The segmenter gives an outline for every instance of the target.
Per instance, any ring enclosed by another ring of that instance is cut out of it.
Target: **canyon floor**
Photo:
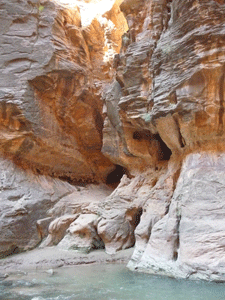
[[[127,264],[132,254],[134,249],[132,248],[120,251],[114,254],[108,254],[103,250],[99,250],[93,251],[89,253],[84,253],[74,250],[63,250],[56,247],[47,247],[49,248],[42,249],[38,248],[31,251],[13,255],[4,259],[0,260],[0,279],[6,277],[11,274],[36,270],[46,270],[53,273],[55,269],[62,267],[69,266],[74,266],[84,264],[91,264],[120,263]]]

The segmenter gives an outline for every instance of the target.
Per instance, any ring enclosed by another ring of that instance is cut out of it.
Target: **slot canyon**
[[[129,270],[173,277],[225,281],[225,50],[225,0],[0,0],[0,241],[0,267],[14,254],[40,249],[44,251],[52,247],[71,251],[76,250],[91,254],[100,248],[110,256],[133,247],[133,251],[128,263]]]

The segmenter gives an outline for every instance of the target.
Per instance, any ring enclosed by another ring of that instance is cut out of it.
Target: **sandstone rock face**
[[[129,31],[124,37],[120,54],[115,57],[115,65],[116,75],[108,94],[106,92],[105,103],[113,101],[111,94],[115,89],[119,92],[113,93],[116,104],[114,121],[120,117],[116,127],[113,122],[111,114],[112,109],[108,115],[103,132],[103,153],[112,160],[134,170],[148,168],[162,160],[158,153],[167,151],[163,142],[174,153],[180,153],[198,148],[223,150],[223,121],[224,77],[223,20],[224,6],[214,0],[201,2],[191,1],[155,1],[125,1],[120,5],[127,18],[129,26]],[[131,153],[134,157],[126,154]]]
[[[100,203],[99,208],[99,214],[101,219],[98,224],[98,233],[102,239],[104,243],[107,253],[113,253],[119,250],[125,249],[133,246],[135,242],[134,234],[134,230],[138,223],[142,210],[141,206],[140,199],[135,195],[139,189],[139,178],[134,181],[129,180],[126,175],[124,175],[118,188],[108,197],[104,201]]]
[[[203,189],[195,189],[193,198],[192,176],[185,178],[192,152],[213,151],[218,154],[206,154],[198,179],[200,185],[205,186],[204,172],[212,172],[203,168],[211,161],[217,161],[224,149],[224,107],[224,49],[223,45],[224,29],[222,18],[225,8],[223,1],[184,1],[180,0],[168,1],[127,1],[121,3],[121,8],[127,18],[129,30],[122,38],[121,52],[115,56],[114,63],[115,73],[114,80],[104,95],[107,111],[103,132],[103,152],[110,160],[127,168],[133,176],[139,171],[147,178],[146,170],[156,170],[161,166],[163,175],[157,177],[155,187],[149,188],[149,199],[141,204],[143,211],[140,222],[136,229],[136,247],[129,267],[133,269],[177,276],[213,279],[223,278],[223,263],[219,266],[220,257],[216,249],[222,248],[223,234],[221,234],[221,244],[213,237],[209,240],[199,233],[210,226],[212,235],[218,236],[218,225],[214,210],[218,206],[215,193],[209,194],[208,211],[199,212],[197,208],[203,206],[204,196]],[[196,167],[201,166],[202,159],[193,155]],[[215,162],[212,173],[219,174],[217,162]],[[214,186],[213,174],[208,180],[209,186]],[[184,220],[180,214],[180,208],[190,221]],[[182,174],[179,179],[180,165],[184,160]],[[210,225],[205,224],[202,219],[209,220]],[[213,266],[208,265],[209,256]],[[198,218],[194,216],[194,211],[199,214]],[[192,196],[192,200],[189,199],[188,190]],[[180,183],[186,178],[185,185]]]
[[[111,193],[112,189],[102,186],[73,186],[66,182],[46,176],[34,174],[30,171],[21,170],[10,161],[1,159],[0,164],[0,213],[0,258],[15,253],[28,250],[38,246],[41,242],[41,247],[57,245],[60,241],[66,235],[66,231],[72,222],[82,214],[94,214],[98,209],[99,202],[102,201]]]
[[[35,247],[41,243],[42,247],[55,245],[65,249],[81,249],[87,251],[104,247],[109,254],[136,245],[129,267],[134,270],[184,277],[217,280],[225,280],[223,210],[224,170],[224,100],[225,94],[224,55],[224,24],[225,2],[221,0],[146,0],[76,1],[76,5],[61,5],[59,1],[11,0],[1,2],[0,19],[0,67],[0,121],[1,189],[0,250],[1,256]],[[85,185],[89,182],[107,182],[108,186]],[[49,176],[65,179],[75,186]]]
[[[34,248],[39,244],[44,236],[37,227],[37,221],[41,219],[48,218],[46,228],[51,221],[48,214],[48,210],[52,208],[56,202],[65,196],[73,192],[75,188],[67,183],[57,179],[53,179],[49,177],[33,175],[31,172],[23,171],[19,169],[9,161],[1,159],[0,165],[1,175],[0,212],[0,257],[14,253]]]
[[[129,263],[130,267],[134,267],[138,269],[161,274],[168,274],[174,276],[180,276],[186,278],[198,278],[210,280],[225,280],[224,249],[224,226],[223,222],[224,210],[224,190],[225,186],[224,177],[224,168],[225,158],[224,153],[218,154],[206,153],[202,152],[189,155],[185,160],[182,169],[168,212],[160,221],[156,222],[152,229],[150,238],[144,253],[140,259],[136,264]]]
[[[113,54],[120,50],[121,36],[127,28],[126,21],[116,2],[107,15],[93,19],[92,23],[84,27],[78,6],[69,7],[61,5],[56,1],[26,1],[2,1],[0,16],[1,21],[0,42],[2,46],[0,52],[1,59],[0,112],[1,123],[0,136],[0,150],[2,154],[12,159],[16,163],[24,168],[28,168],[39,174],[46,174],[81,181],[102,181],[113,168],[113,164],[101,154],[103,123],[101,93],[103,83],[111,80],[110,70]]]
[[[133,260],[138,260],[144,252],[150,236],[153,227],[168,211],[180,170],[180,164],[176,161],[170,163],[167,171],[163,168],[156,170],[151,170],[131,179],[124,175],[117,189],[108,197],[103,201],[99,203],[99,210],[98,212],[101,218],[98,224],[98,233],[101,237],[105,245],[106,251],[110,253],[131,247],[135,244],[135,249],[133,257]]]
[[[155,124],[151,120],[151,110],[153,106],[153,102],[152,95],[154,82],[151,68],[151,58],[154,52],[159,38],[162,32],[166,28],[168,21],[168,5],[167,1],[143,1],[123,1],[120,7],[126,16],[129,27],[129,31],[123,35],[120,54],[116,55],[114,60],[115,74],[114,81],[111,85],[110,89],[105,93],[105,101],[107,106],[108,116],[105,121],[103,133],[103,153],[113,161],[127,167],[132,173],[145,171],[161,161],[165,159],[169,159],[171,153],[158,134]],[[112,102],[117,103],[112,110]]]

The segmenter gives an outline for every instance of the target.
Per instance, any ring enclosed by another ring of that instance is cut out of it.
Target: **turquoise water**
[[[144,299],[159,300],[214,300],[225,299],[225,284],[221,283],[214,283],[199,281],[191,281],[179,280],[163,277],[131,272],[123,265],[88,265],[84,266],[76,266],[57,269],[52,275],[52,269],[48,272],[42,271],[17,274],[12,274],[6,279],[0,282],[0,300],[44,300],[96,300],[140,300]]]

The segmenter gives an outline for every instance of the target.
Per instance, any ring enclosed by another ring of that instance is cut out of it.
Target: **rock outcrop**
[[[100,202],[102,201],[111,193],[112,189],[104,185],[100,186],[86,185],[88,186],[73,186],[66,182],[43,175],[36,175],[29,171],[21,170],[10,161],[1,159],[0,164],[0,212],[0,257],[32,249],[38,246],[48,246],[57,245],[64,236],[71,223],[77,219],[80,214],[96,213]]]
[[[224,153],[216,154],[203,152],[188,155],[183,164],[181,173],[169,207],[168,213],[156,223],[152,228],[149,240],[141,257],[133,255],[133,259],[129,264],[130,268],[134,268],[137,270],[143,270],[148,272],[193,279],[198,278],[210,280],[225,280],[224,248],[225,232],[223,221],[224,211],[224,191],[225,187],[224,178],[224,166],[225,158]]]
[[[67,183],[59,180],[39,175],[39,176],[33,174],[27,171],[22,171],[15,166],[12,162],[1,159],[0,166],[1,172],[0,211],[1,209],[0,220],[0,257],[22,251],[31,249],[37,246],[45,236],[44,232],[47,233],[48,226],[52,219],[50,215],[47,213],[61,198],[74,192],[75,188]],[[43,227],[43,219],[46,219],[47,219]],[[42,222],[38,222],[38,220],[42,220]]]
[[[200,278],[212,280],[225,280],[223,211],[224,171],[224,139],[225,59],[224,26],[225,2],[221,0],[144,0],[76,1],[76,5],[61,5],[59,1],[11,0],[1,2],[0,63],[0,105],[1,205],[1,232],[0,255],[3,256],[33,248],[40,244],[42,248],[53,245],[65,249],[78,249],[88,251],[105,247],[106,252],[111,253],[136,245],[129,266],[133,270],[190,278]],[[99,183],[97,187],[86,183]]]
[[[127,28],[126,21],[116,3],[106,15],[97,17],[87,26],[83,26],[79,6],[68,7],[57,1],[29,1],[25,0],[19,1],[2,1],[0,15],[1,23],[0,42],[2,46],[0,52],[1,79],[0,94],[1,141],[0,146],[1,154],[11,159],[19,166],[31,169],[38,174],[44,174],[76,181],[95,182],[104,181],[108,173],[113,170],[114,166],[101,152],[103,120],[101,94],[102,86],[112,78],[110,71],[113,54],[119,52],[121,41],[121,36]]]
[[[81,214],[75,221],[71,223],[67,231],[68,232],[62,240],[58,245],[59,248],[70,250],[70,249],[74,249],[86,252],[89,252],[94,249],[99,249],[104,248],[104,244],[101,239],[98,233],[97,234],[98,215],[94,214]]]

